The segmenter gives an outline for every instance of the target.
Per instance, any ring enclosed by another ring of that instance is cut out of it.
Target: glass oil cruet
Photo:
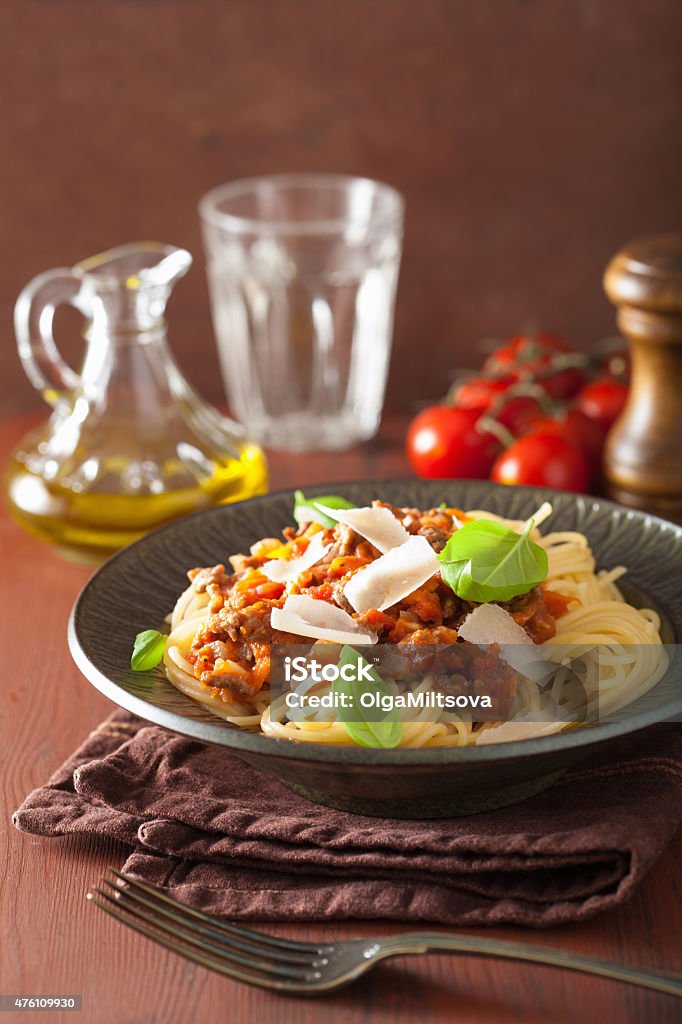
[[[267,491],[267,465],[261,449],[248,441],[242,428],[202,400],[180,373],[167,345],[164,311],[174,283],[186,273],[193,261],[188,251],[152,241],[121,246],[66,269],[51,270],[36,277],[22,292],[15,306],[15,327],[20,357],[27,375],[54,411],[46,423],[26,436],[13,453],[6,476],[6,495],[12,516],[25,528],[79,559],[96,562],[155,527],[187,513],[220,503],[239,500]],[[56,307],[65,303],[73,306],[86,318],[86,350],[80,374],[61,357],[51,330]]]

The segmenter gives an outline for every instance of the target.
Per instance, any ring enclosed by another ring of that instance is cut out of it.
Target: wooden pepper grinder
[[[605,474],[609,496],[627,505],[643,508],[665,518],[682,521],[682,235],[663,235],[639,239],[625,246],[612,259],[605,272],[604,285],[607,296],[618,309],[617,324],[630,343],[632,366],[631,389],[625,408],[608,436],[605,455]]]

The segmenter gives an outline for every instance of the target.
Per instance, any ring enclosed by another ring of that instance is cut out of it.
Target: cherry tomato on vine
[[[409,427],[406,442],[407,455],[414,470],[420,477],[439,478],[449,477],[483,479],[488,478],[493,462],[503,446],[494,435],[475,429],[481,414],[481,409],[465,409],[440,405],[426,408],[416,416]]]
[[[503,345],[494,350],[487,358],[484,364],[484,370],[501,374],[518,370],[524,364],[532,369],[545,367],[550,359],[558,354],[574,354],[574,349],[563,338],[550,332],[538,332],[513,336]]]
[[[538,399],[525,395],[510,396],[504,403],[499,411],[495,413],[495,418],[515,436],[522,435],[534,427],[536,422],[547,415]]]
[[[609,430],[622,411],[628,394],[628,386],[625,382],[610,378],[602,378],[588,384],[581,390],[576,399],[576,405],[585,415],[600,425],[605,433]]]
[[[495,460],[490,479],[502,484],[525,484],[549,487],[553,489],[583,492],[587,490],[590,475],[586,457],[576,445],[557,435],[530,433],[515,442]]]
[[[555,398],[569,398],[574,396],[585,382],[585,374],[579,366],[560,367],[562,357],[577,357],[575,350],[562,338],[549,332],[541,333],[515,336],[504,345],[491,353],[484,363],[484,373],[521,380],[531,380],[541,385],[548,396]]]
[[[603,429],[595,420],[591,419],[578,409],[571,408],[561,411],[550,417],[546,417],[536,420],[532,425],[532,434],[548,434],[562,438],[570,443],[577,445],[583,452],[587,459],[591,475],[595,476],[600,470],[605,436]]]
[[[490,378],[482,377],[472,377],[462,383],[455,392],[454,397],[456,405],[465,408],[488,409],[507,393],[509,388],[516,383],[515,378],[511,377],[501,378]]]
[[[455,392],[455,405],[464,408],[474,408],[488,412],[514,435],[519,435],[530,429],[535,420],[545,415],[541,402],[534,396],[523,394],[514,394],[513,389],[519,386],[513,378],[505,378],[497,379],[481,377],[474,377],[464,382]]]

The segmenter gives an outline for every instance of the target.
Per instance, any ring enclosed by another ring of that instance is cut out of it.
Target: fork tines
[[[113,917],[166,948],[210,969],[239,980],[271,988],[296,991],[313,986],[321,977],[319,969],[325,962],[331,947],[280,939],[251,929],[231,924],[180,903],[164,893],[113,868],[108,868],[108,873],[88,896],[92,902]]]

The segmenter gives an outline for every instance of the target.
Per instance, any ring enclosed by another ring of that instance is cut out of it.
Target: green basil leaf
[[[354,709],[339,708],[339,716],[346,730],[353,740],[361,746],[377,748],[392,748],[398,746],[401,741],[403,733],[402,724],[393,710],[380,719],[370,721],[362,717],[363,710],[360,701],[361,694],[372,690],[382,696],[390,695],[390,691],[374,668],[352,647],[344,644],[338,662],[339,666],[352,665],[356,670],[356,678],[351,681],[338,678],[333,681],[331,690],[335,693],[344,693],[349,695],[354,705]],[[358,678],[360,666],[371,676],[371,683]],[[346,717],[353,715],[352,721]]]
[[[531,518],[520,535],[495,521],[481,519],[466,524],[452,535],[438,557],[441,567],[441,576],[460,599],[477,603],[504,602],[527,592],[546,579],[548,570],[547,552],[529,538],[534,524]]]
[[[156,630],[150,629],[137,634],[131,658],[131,668],[135,671],[147,671],[156,667],[162,659],[167,639],[167,635]]]
[[[336,521],[325,515],[316,505],[320,504],[332,509],[348,509],[356,507],[345,498],[333,495],[320,496],[313,499],[307,499],[301,490],[296,490],[293,517],[299,525],[312,522],[316,522],[328,528],[332,528],[336,525]]]

